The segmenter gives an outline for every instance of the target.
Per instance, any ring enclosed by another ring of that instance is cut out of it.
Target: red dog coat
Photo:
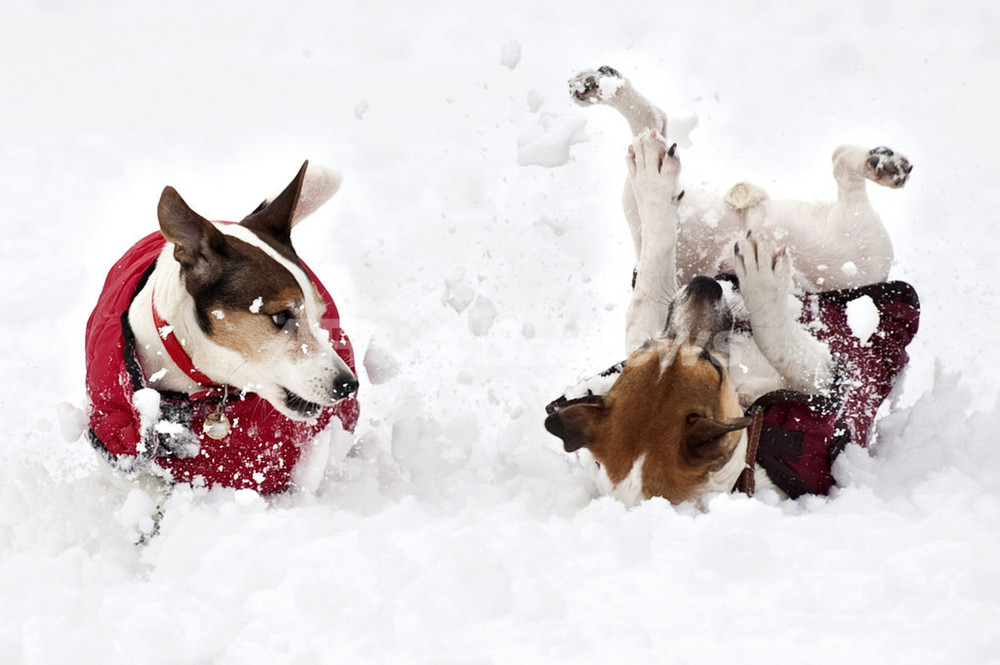
[[[196,395],[160,392],[160,419],[187,426],[197,437],[201,450],[192,458],[176,457],[165,448],[163,435],[152,428],[155,423],[144,423],[134,401],[135,392],[148,387],[134,351],[134,340],[127,316],[130,303],[145,283],[166,241],[158,231],[137,242],[111,269],[95,308],[88,321],[85,340],[87,393],[90,403],[90,440],[112,463],[128,472],[152,464],[166,471],[174,481],[253,489],[263,494],[282,491],[289,486],[293,467],[301,455],[301,449],[337,416],[346,430],[352,432],[359,416],[359,406],[354,395],[322,410],[313,421],[290,420],[257,394],[229,395],[224,412],[232,424],[231,433],[220,441],[207,437],[202,430],[205,416],[214,413],[223,397],[222,389],[211,389]],[[337,309],[329,293],[309,269],[305,268],[327,307],[321,326],[328,331],[337,353],[354,372],[355,367],[352,346],[340,327]]]

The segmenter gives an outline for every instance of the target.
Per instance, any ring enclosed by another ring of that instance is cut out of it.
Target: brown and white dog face
[[[197,328],[205,339],[193,340],[189,348],[195,366],[214,380],[259,394],[286,416],[300,420],[315,417],[323,406],[332,404],[357,390],[357,378],[337,354],[321,324],[326,306],[293,248],[289,234],[296,218],[294,214],[307,166],[303,166],[296,178],[281,194],[236,225],[215,225],[191,210],[172,187],[165,188],[157,210],[162,233],[173,245],[173,257],[179,266],[180,279],[193,307]]]
[[[715,281],[701,277],[691,281],[674,299],[664,335],[631,354],[617,380],[603,397],[594,396],[563,407],[546,418],[546,430],[562,439],[567,453],[588,447],[613,487],[621,485],[630,475],[638,473],[642,497],[662,496],[674,504],[696,499],[706,492],[719,490],[711,483],[711,476],[729,463],[750,420],[744,417],[738,396],[728,378],[726,344],[733,320],[722,296],[722,290]]]

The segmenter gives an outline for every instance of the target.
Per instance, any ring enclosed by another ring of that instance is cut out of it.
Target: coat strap
[[[749,496],[753,496],[755,492],[755,467],[758,448],[763,425],[764,410],[760,405],[753,407],[751,414],[751,423],[748,429],[745,465],[734,487],[732,492],[741,492]]]

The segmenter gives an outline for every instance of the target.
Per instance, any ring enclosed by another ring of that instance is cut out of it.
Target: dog
[[[163,189],[157,209],[160,230],[139,242],[113,267],[87,328],[87,371],[91,442],[120,468],[131,472],[152,467],[170,479],[275,492],[287,488],[302,446],[336,416],[346,429],[352,429],[358,415],[354,394],[358,385],[349,341],[340,329],[338,312],[328,292],[299,258],[290,240],[293,227],[331,197],[339,189],[340,174],[305,162],[289,186],[238,223],[213,223],[194,212],[171,186]]]
[[[561,398],[550,405],[545,429],[561,439],[567,452],[588,448],[598,466],[597,488],[631,505],[656,495],[675,503],[700,502],[719,492],[730,491],[742,475],[751,483],[783,490],[756,461],[760,432],[749,432],[755,407],[768,394],[815,411],[817,403],[826,401],[822,423],[830,428],[823,445],[848,437],[863,444],[875,410],[890,390],[899,368],[879,379],[877,389],[857,389],[851,373],[878,353],[856,339],[839,339],[803,323],[803,302],[792,298],[796,292],[849,294],[852,299],[870,292],[880,306],[892,298],[915,308],[917,300],[905,287],[883,289],[893,257],[891,241],[865,194],[865,180],[893,188],[903,187],[913,168],[907,159],[887,148],[838,147],[832,155],[839,200],[826,204],[770,200],[761,189],[742,182],[722,197],[680,189],[677,147],[665,142],[668,118],[614,69],[606,67],[581,73],[569,81],[571,94],[581,104],[607,104],[623,114],[635,136],[626,160],[628,171],[623,206],[635,245],[637,262],[626,325],[626,361],[609,373],[610,387]],[[903,348],[915,331],[915,322],[899,338]],[[853,420],[845,415],[855,404],[865,415]],[[893,358],[905,365],[906,354],[899,347]],[[883,315],[880,326],[897,320]],[[727,281],[708,277],[723,274]]]

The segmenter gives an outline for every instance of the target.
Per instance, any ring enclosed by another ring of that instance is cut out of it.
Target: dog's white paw
[[[752,319],[757,311],[770,317],[787,308],[788,297],[792,290],[792,261],[785,248],[779,248],[769,242],[759,240],[749,233],[746,238],[739,240],[734,249],[734,269],[739,282],[739,288]]]
[[[909,160],[904,156],[885,146],[880,146],[869,151],[865,164],[865,176],[877,184],[892,188],[900,188],[904,186],[913,168]]]
[[[629,146],[626,162],[632,185],[637,201],[641,206],[644,202],[655,203],[670,203],[679,196],[677,192],[677,181],[680,170],[680,162],[676,152],[676,144],[668,145],[662,135],[652,130],[647,130],[635,138],[633,144]]]
[[[569,87],[570,93],[574,100],[583,105],[591,105],[605,102],[613,96],[625,81],[622,75],[616,70],[608,66],[603,66],[595,70],[587,70],[579,73],[569,80]]]

